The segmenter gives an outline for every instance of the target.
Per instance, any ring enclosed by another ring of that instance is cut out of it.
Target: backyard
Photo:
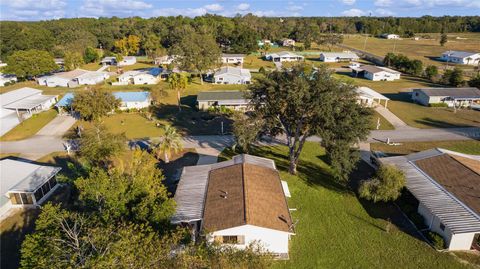
[[[292,238],[290,249],[290,260],[277,262],[274,268],[400,268],[457,268],[471,268],[460,263],[450,254],[437,252],[424,242],[417,238],[412,228],[405,227],[405,220],[396,207],[391,204],[375,204],[361,200],[348,188],[334,181],[330,175],[329,167],[325,162],[326,157],[324,150],[316,143],[308,143],[305,147],[300,159],[297,176],[292,176],[286,172],[288,167],[287,148],[282,146],[257,148],[252,154],[273,159],[280,171],[280,177],[288,182],[289,187],[292,197],[288,200],[289,208],[295,208],[291,215],[295,224],[295,234]],[[371,173],[367,165],[361,165],[359,170],[353,174],[352,179],[357,180],[368,177]],[[392,228],[390,232],[386,232],[387,218],[400,228]],[[222,160],[231,157],[234,153],[226,149],[222,155]]]

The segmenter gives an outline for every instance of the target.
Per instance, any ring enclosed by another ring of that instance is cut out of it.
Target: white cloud
[[[17,0],[13,1],[2,1],[0,11],[0,19],[5,20],[39,20],[56,19],[61,18],[65,16],[65,8],[67,5],[66,0]]]
[[[341,13],[344,16],[352,17],[363,16],[366,14],[365,12],[359,9],[351,8],[353,9],[346,10]]]
[[[83,4],[80,8],[80,16],[92,17],[107,16],[145,16],[147,10],[153,7],[153,5],[140,0],[85,0]]]
[[[480,8],[480,0],[403,0],[402,6],[409,7],[424,7],[428,8],[441,7],[470,8]]]
[[[346,5],[351,5],[355,4],[356,0],[341,0],[342,3]]]
[[[288,11],[300,11],[304,9],[303,6],[295,5],[289,5],[287,8]]]
[[[374,3],[375,6],[382,7],[389,7],[393,5],[393,1],[391,0],[376,0]]]
[[[180,15],[188,17],[192,17],[201,16],[207,13],[207,10],[204,8],[188,8],[184,9],[170,8],[160,8],[162,9],[157,9],[153,11],[152,16],[176,16]]]
[[[237,5],[236,9],[239,11],[245,11],[249,9],[250,8],[250,4],[246,3],[239,3],[241,4]]]
[[[210,5],[205,5],[204,8],[209,11],[215,11],[213,12],[221,11],[225,8],[219,4],[208,4]]]
[[[379,15],[380,16],[393,16],[395,13],[389,10],[381,8],[379,8],[375,10],[375,14]]]

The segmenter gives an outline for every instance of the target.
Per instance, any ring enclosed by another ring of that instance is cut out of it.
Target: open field
[[[280,171],[281,180],[287,180],[292,197],[288,199],[289,208],[297,208],[291,213],[295,226],[295,233],[290,244],[290,260],[276,262],[273,268],[400,268],[466,268],[470,268],[460,263],[450,254],[437,252],[424,242],[416,238],[411,230],[396,227],[389,232],[385,231],[387,219],[391,219],[394,224],[404,219],[394,205],[382,203],[375,204],[361,200],[348,188],[338,183],[331,177],[329,166],[324,162],[326,158],[324,150],[316,143],[307,143],[300,157],[297,176],[293,176],[287,173],[288,160],[286,147],[264,147],[255,149],[253,154],[273,159]],[[230,150],[225,150],[221,157],[226,158],[234,154]],[[360,177],[364,172],[354,173],[354,177]],[[368,165],[364,164],[362,169]]]
[[[352,82],[357,85],[369,87],[383,94],[387,97],[391,99],[388,103],[388,109],[410,126],[420,128],[444,128],[457,127],[480,126],[480,112],[466,109],[462,109],[454,113],[453,108],[444,108],[426,107],[412,102],[410,96],[411,88],[426,87],[439,87],[440,85],[435,84],[423,79],[406,75],[402,75],[402,79],[394,81],[372,81],[362,78],[354,78],[347,74],[338,73],[334,75],[341,79]]]
[[[442,148],[463,153],[468,154],[480,155],[480,141],[472,140],[467,140],[463,141],[448,141],[416,142],[412,142],[400,143],[403,145],[397,146],[393,146],[382,143],[374,143],[370,144],[371,149],[377,151],[381,151],[390,155],[403,155],[417,152],[434,148]]]
[[[34,115],[28,119],[22,122],[5,134],[0,137],[0,141],[4,141],[21,140],[32,136],[38,132],[42,128],[57,116],[57,112],[55,109],[51,109]]]
[[[444,47],[440,46],[439,41],[439,33],[434,33],[432,34],[427,34],[433,39],[425,39],[415,40],[411,38],[406,38],[399,40],[389,40],[381,38],[371,37],[367,37],[366,47],[366,51],[378,56],[383,57],[389,52],[392,52],[395,44],[395,53],[401,53],[413,59],[417,59],[422,61],[427,65],[433,65],[442,66],[446,64],[435,59],[440,56],[442,52],[449,50],[480,51],[480,33],[448,33],[448,41]],[[357,49],[363,50],[364,47],[365,37],[360,35],[346,35],[343,44]],[[456,39],[456,37],[467,38],[465,39]],[[465,68],[473,68],[472,66]],[[418,36],[423,35],[419,33]]]

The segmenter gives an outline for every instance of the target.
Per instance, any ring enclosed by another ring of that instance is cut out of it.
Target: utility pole
[[[397,38],[394,39],[393,53],[395,53],[396,45]]]

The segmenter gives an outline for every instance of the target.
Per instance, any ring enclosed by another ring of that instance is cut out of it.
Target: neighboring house
[[[344,62],[355,61],[359,60],[359,56],[356,54],[352,52],[322,52],[320,55],[320,61],[327,62]]]
[[[392,34],[384,33],[386,34],[382,34],[381,37],[387,39],[399,39],[400,37],[400,36],[396,34]]]
[[[261,47],[265,45],[266,44],[273,45],[273,44],[270,40],[266,39],[262,39],[264,40],[259,40],[257,43],[259,47]]]
[[[176,211],[171,221],[172,223],[190,227],[195,237],[205,234],[207,241],[230,245],[240,249],[247,247],[250,243],[257,242],[278,258],[288,259],[290,237],[295,233],[286,198],[288,184],[281,182],[274,160],[243,154],[234,156],[232,160],[207,165],[189,166],[183,168],[178,186],[174,198],[177,204]]]
[[[443,237],[447,250],[470,250],[474,241],[478,240],[480,233],[480,156],[468,155],[442,149],[434,149],[403,156],[381,158],[380,163],[394,165],[406,175],[406,187],[419,202],[417,210],[424,218],[424,222],[430,230],[439,234]]]
[[[136,57],[134,56],[124,56],[122,60],[117,62],[117,65],[120,66],[125,66],[132,65],[136,63]]]
[[[351,68],[354,75],[356,76],[360,75],[367,79],[374,81],[392,81],[398,79],[400,79],[401,73],[397,71],[384,67],[368,65],[364,65],[359,67],[353,68],[354,67]]]
[[[176,58],[178,56],[172,55],[166,55],[168,56],[164,56],[156,57],[155,60],[155,65],[165,65],[172,64]]]
[[[121,100],[121,104],[119,108],[120,110],[135,109],[141,109],[146,108],[150,106],[152,101],[149,92],[114,92],[113,94],[116,98]]]
[[[63,67],[65,64],[64,58],[55,58],[54,60],[55,64],[60,65],[58,66]]]
[[[244,54],[225,54],[225,53],[221,55],[221,61],[222,63],[233,64],[243,64],[245,56]]]
[[[218,84],[250,84],[251,82],[251,75],[249,70],[238,67],[234,67],[224,66],[226,67],[221,67],[213,76],[213,83]]]
[[[283,39],[282,42],[282,46],[287,47],[291,47],[295,46],[295,40],[291,39],[290,39],[286,38],[288,39]]]
[[[0,173],[1,177],[0,186],[0,218],[2,219],[8,216],[9,210],[13,208],[33,208],[43,203],[58,187],[56,179],[56,174],[62,169],[59,167],[38,165],[30,162],[8,159],[4,159],[0,161]]]
[[[76,87],[80,85],[94,85],[100,83],[109,78],[108,72],[103,72],[91,71],[80,69],[76,69],[71,71],[55,73],[51,75],[41,77],[37,79],[38,84],[50,87]]]
[[[7,74],[0,73],[0,86],[5,86],[6,83],[13,83],[17,82],[17,77],[15,75]]]
[[[470,65],[478,65],[480,61],[480,53],[476,52],[456,51],[447,51],[443,53],[440,59],[443,61],[454,63]]]
[[[201,110],[206,110],[212,107],[223,106],[235,110],[240,110],[242,111],[247,110],[250,100],[245,98],[245,92],[230,90],[225,91],[210,91],[200,92],[197,97],[198,108]]]
[[[0,95],[0,136],[6,133],[17,125],[22,121],[30,117],[34,114],[47,110],[57,102],[57,95],[43,95],[41,90],[25,87],[16,90],[10,91]]]
[[[480,89],[473,87],[468,88],[423,88],[413,89],[412,94],[412,100],[417,103],[427,106],[434,104],[444,103],[451,107],[455,106],[458,107],[469,107],[475,103],[480,103]]]
[[[112,83],[112,85],[123,85],[132,84],[136,85],[151,84],[156,84],[160,81],[161,77],[162,69],[157,67],[146,69],[140,70],[136,70],[128,71],[118,76],[118,82]]]
[[[116,59],[116,57],[112,57],[111,56],[107,57],[104,57],[101,61],[100,63],[104,65],[115,65],[117,64]]]
[[[357,94],[358,102],[363,105],[369,107],[374,107],[376,103],[377,104],[381,105],[381,102],[383,99],[384,103],[384,107],[387,108],[388,100],[390,100],[389,98],[381,94],[370,88],[366,87],[359,87],[354,90],[358,93]]]
[[[303,61],[304,59],[304,57],[291,52],[285,51],[281,51],[283,52],[273,53],[268,54],[264,57],[268,60],[275,62],[286,62],[299,61]]]

